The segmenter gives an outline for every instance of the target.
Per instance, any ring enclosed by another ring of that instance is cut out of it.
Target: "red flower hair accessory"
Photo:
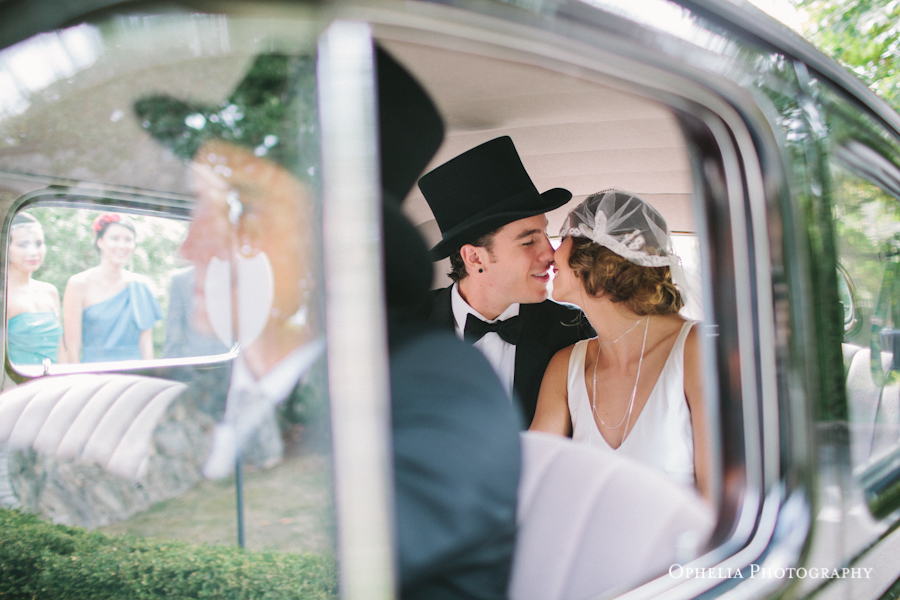
[[[106,213],[99,216],[94,220],[92,228],[96,236],[98,234],[110,224],[119,222],[121,218],[119,214],[113,213]]]

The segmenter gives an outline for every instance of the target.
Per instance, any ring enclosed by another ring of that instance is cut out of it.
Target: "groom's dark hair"
[[[461,256],[460,249],[450,255],[451,270],[448,272],[448,276],[456,283],[466,278],[468,274],[466,270],[465,264]],[[494,237],[499,229],[481,236],[469,245],[485,248],[490,253],[492,252]]]

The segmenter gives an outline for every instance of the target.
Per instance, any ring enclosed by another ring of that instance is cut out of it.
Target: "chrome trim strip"
[[[335,21],[320,38],[318,70],[323,172],[323,236],[326,283],[326,330],[332,428],[341,597],[348,600],[393,598],[394,591],[393,538],[393,475],[392,471],[387,339],[383,289],[378,156],[373,46],[369,25],[357,22]]]

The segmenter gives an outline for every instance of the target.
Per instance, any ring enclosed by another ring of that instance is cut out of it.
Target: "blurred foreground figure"
[[[433,270],[425,243],[400,211],[400,204],[442,141],[443,126],[430,99],[406,71],[384,52],[378,51],[379,102],[384,210],[386,287],[388,307],[398,537],[401,595],[404,599],[506,598],[514,546],[516,493],[521,465],[516,414],[492,368],[481,354],[448,331],[427,325],[422,308],[426,303]]]
[[[308,123],[301,127],[297,116],[315,114],[312,60],[267,54],[258,58],[231,98],[220,107],[197,107],[168,97],[139,100],[135,109],[147,130],[193,163],[196,204],[193,223],[181,253],[195,264],[194,310],[204,311],[213,331],[227,345],[239,340],[242,349],[234,367],[225,416],[217,428],[205,473],[211,477],[228,475],[239,452],[271,422],[274,406],[287,396],[322,350],[323,343],[316,327],[319,317],[311,303],[315,258],[312,231],[317,148]],[[443,125],[427,95],[395,61],[379,50],[377,57],[384,207],[386,282],[389,319],[398,548],[402,598],[505,598],[510,573],[515,531],[515,509],[520,457],[516,418],[500,383],[482,355],[450,334],[431,331],[419,316],[431,279],[431,264],[424,243],[400,211],[400,203],[442,141]]]
[[[315,309],[314,279],[318,225],[315,216],[314,190],[317,184],[318,141],[316,137],[315,62],[311,57],[292,57],[274,54],[258,56],[230,98],[218,106],[199,106],[166,96],[145,97],[134,105],[143,126],[178,155],[191,160],[192,185],[196,199],[191,226],[180,253],[193,263],[190,328],[213,334],[227,349],[240,342],[240,352],[234,362],[224,416],[216,428],[203,474],[212,478],[230,475],[239,455],[252,454],[254,464],[268,465],[281,459],[284,449],[275,412],[324,352],[324,339],[320,332],[321,317]]]

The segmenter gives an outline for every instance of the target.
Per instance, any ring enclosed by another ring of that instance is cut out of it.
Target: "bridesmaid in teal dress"
[[[54,364],[65,354],[61,342],[62,328],[59,319],[60,300],[58,290],[52,284],[35,280],[32,276],[43,264],[46,252],[42,226],[32,215],[23,212],[15,216],[10,229],[7,310],[8,351],[10,364],[41,364],[47,361]]]
[[[94,220],[95,245],[100,253],[100,265],[72,276],[68,281],[63,299],[65,330],[65,343],[69,362],[96,362],[153,358],[152,326],[164,316],[151,288],[151,283],[147,277],[128,271],[126,267],[136,247],[135,225],[133,221],[116,213],[106,213]]]

